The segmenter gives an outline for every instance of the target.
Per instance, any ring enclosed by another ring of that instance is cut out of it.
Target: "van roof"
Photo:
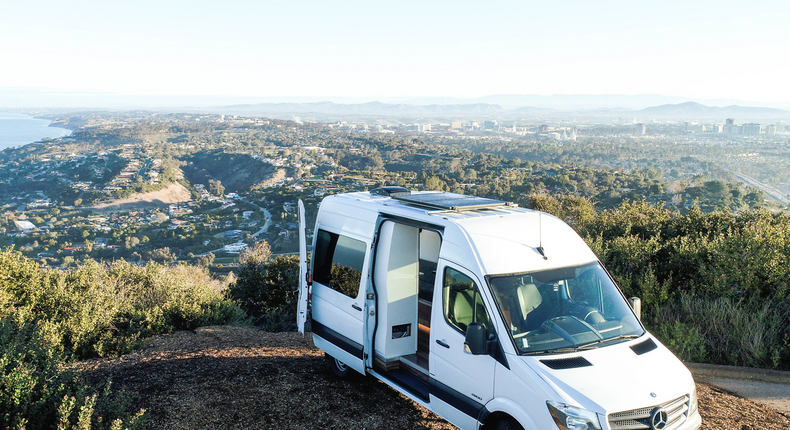
[[[506,206],[518,207],[516,204],[504,201],[486,198],[443,192],[421,192],[423,193],[395,194],[391,195],[391,198],[411,204],[432,209],[460,211],[465,210],[470,210]]]
[[[372,228],[376,215],[369,211],[413,218],[428,223],[443,226],[446,231],[454,226],[461,230],[461,234],[445,234],[443,247],[458,263],[475,259],[485,274],[516,273],[582,264],[597,260],[596,256],[570,226],[554,216],[492,199],[485,199],[444,192],[414,192],[404,195],[389,195],[377,193],[356,192],[331,196],[328,200],[333,202],[331,211],[343,215],[342,229],[351,228],[356,221],[372,226],[356,230],[360,232]],[[462,242],[469,242],[474,252],[470,254],[464,250],[472,250]],[[538,251],[539,246],[543,248],[547,259]]]

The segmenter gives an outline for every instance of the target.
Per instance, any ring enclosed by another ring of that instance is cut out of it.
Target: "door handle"
[[[352,308],[356,309],[354,310],[362,311],[362,308],[358,305],[355,303],[356,304],[352,304]]]
[[[441,340],[436,340],[436,343],[443,347],[450,349],[448,348],[450,348],[449,343],[448,345],[444,339]]]

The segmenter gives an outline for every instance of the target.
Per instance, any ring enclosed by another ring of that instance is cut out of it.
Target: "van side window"
[[[488,314],[475,284],[469,277],[451,268],[446,268],[445,271],[443,289],[443,302],[445,319],[449,324],[463,334],[465,334],[467,326],[472,322],[477,322],[485,324],[488,334],[493,334],[493,329]]]
[[[356,298],[360,289],[361,273],[367,247],[364,242],[340,235],[322,230],[318,230],[316,241],[313,280],[327,286],[352,298]]]

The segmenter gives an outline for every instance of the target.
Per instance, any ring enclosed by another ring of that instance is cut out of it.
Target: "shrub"
[[[131,416],[127,413],[128,395],[111,393],[109,381],[98,385],[85,384],[79,374],[68,371],[66,366],[72,359],[93,356],[113,356],[133,349],[146,337],[179,329],[192,329],[205,325],[225,324],[242,320],[246,317],[243,311],[225,295],[225,288],[201,268],[186,266],[167,267],[155,263],[139,266],[120,261],[106,265],[89,261],[70,271],[40,269],[37,263],[10,249],[0,251],[0,428],[116,429],[141,427],[143,410]]]
[[[8,317],[0,320],[0,428],[54,428],[57,422],[59,428],[99,429],[122,428],[137,429],[143,422],[143,410],[129,418],[129,397],[122,393],[112,393],[110,381],[96,386],[86,385],[79,375],[63,369],[63,364],[67,357],[40,335],[33,324],[21,324]]]
[[[299,257],[295,255],[281,255],[267,261],[257,258],[246,263],[242,262],[237,280],[228,290],[229,297],[236,301],[251,319],[252,323],[270,331],[285,331],[296,330],[296,307],[297,295],[293,293],[297,288],[299,273]]]
[[[573,225],[611,272],[625,294],[642,298],[643,319],[667,345],[682,358],[724,364],[790,369],[790,240],[790,219],[783,215],[773,215],[762,208],[736,214],[724,210],[706,214],[694,205],[686,215],[642,202],[625,202],[615,209],[603,211],[585,222]],[[562,215],[566,210],[559,199],[543,197],[534,201],[538,207]]]

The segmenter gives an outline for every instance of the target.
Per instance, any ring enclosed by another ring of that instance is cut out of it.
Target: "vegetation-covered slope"
[[[155,263],[139,266],[120,261],[104,265],[91,261],[71,271],[40,269],[37,263],[12,250],[0,251],[0,428],[72,428],[122,428],[119,419],[127,421],[122,426],[133,428],[140,420],[126,411],[125,396],[113,394],[105,382],[98,386],[85,385],[78,374],[71,373],[62,366],[77,358],[122,354],[140,345],[145,337],[181,329],[193,329],[202,325],[224,324],[242,319],[245,315],[233,302],[225,298],[220,284],[198,268],[181,266],[165,267]]]

